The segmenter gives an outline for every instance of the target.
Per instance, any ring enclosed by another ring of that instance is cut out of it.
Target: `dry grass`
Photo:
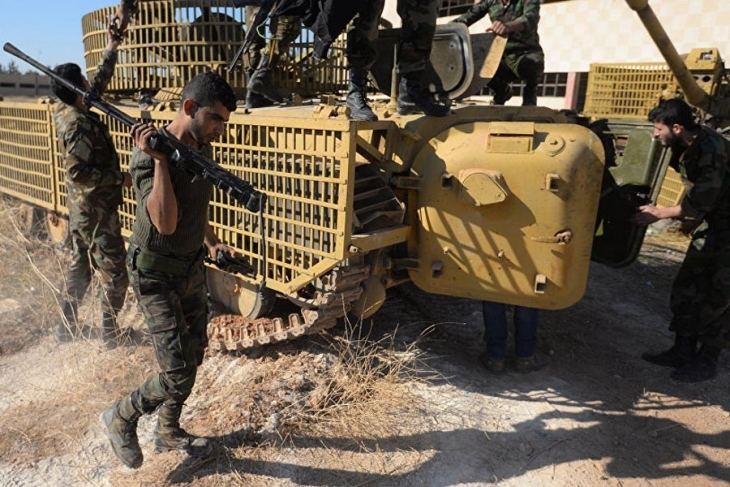
[[[148,457],[142,469],[125,479],[113,473],[110,479],[115,485],[168,485],[188,481],[200,485],[274,485],[276,476],[267,470],[286,449],[295,448],[311,464],[336,465],[345,458],[360,471],[393,474],[388,454],[409,457],[397,463],[402,466],[420,461],[413,455],[397,453],[371,455],[372,440],[393,436],[417,420],[416,404],[409,385],[429,380],[429,368],[424,363],[416,343],[404,343],[396,338],[396,332],[377,336],[361,324],[347,322],[345,330],[313,340],[302,340],[247,357],[222,356],[210,357],[201,367],[196,388],[183,415],[183,425],[193,433],[218,437],[218,455],[203,462],[184,460],[172,454]],[[68,256],[22,230],[21,209],[3,202],[0,206],[0,300],[11,299],[18,302],[18,309],[0,315],[0,346],[6,351],[4,365],[9,368],[0,377],[0,396],[8,397],[7,407],[0,409],[0,457],[13,459],[17,464],[30,464],[71,453],[81,465],[88,459],[90,467],[74,469],[78,482],[98,482],[99,463],[109,462],[109,469],[117,466],[103,438],[98,439],[97,414],[118,398],[132,390],[158,368],[150,346],[126,347],[108,353],[99,340],[83,340],[59,347],[48,335],[61,317],[59,303],[63,301],[63,276]],[[82,323],[98,315],[98,303],[91,288],[80,311]],[[357,445],[354,451],[341,449],[336,443],[311,444],[312,438],[342,439]],[[120,321],[142,323],[134,302],[126,305]],[[10,374],[26,374],[23,398],[10,394],[15,383]],[[25,356],[22,351],[38,344],[42,350]],[[222,374],[231,376],[219,381]]]
[[[138,383],[154,361],[149,350],[139,349],[120,350],[113,366],[109,365],[110,358],[99,340],[78,339],[75,343],[58,348],[49,335],[62,318],[60,304],[64,299],[64,269],[68,266],[69,254],[57,249],[41,235],[30,231],[27,208],[15,201],[4,198],[0,202],[0,301],[4,306],[0,312],[0,349],[5,358],[0,396],[7,398],[6,407],[0,411],[0,458],[11,458],[17,462],[28,463],[47,457],[61,455],[77,448],[82,437],[103,407]],[[80,309],[80,319],[86,320],[100,313],[96,299],[86,299],[87,305]],[[23,381],[23,398],[12,397],[17,389],[14,381]],[[40,345],[41,353],[25,354],[21,352]],[[87,294],[90,298],[95,295],[94,283]]]
[[[27,209],[15,202],[4,199],[0,204],[0,299],[3,304],[3,312],[0,312],[0,348],[4,354],[10,354],[23,349],[34,343],[53,326],[60,315],[59,296],[58,290],[62,283],[62,269],[66,266],[63,255],[56,253],[51,245],[30,234],[27,219]]]
[[[422,354],[416,342],[402,344],[397,341],[397,329],[378,339],[373,338],[371,329],[365,329],[361,323],[353,324],[348,319],[345,331],[342,335],[332,337],[329,343],[334,356],[332,374],[310,394],[306,405],[297,418],[306,424],[309,431],[326,429],[330,434],[358,436],[368,436],[385,431],[393,431],[388,419],[392,419],[394,423],[402,424],[403,416],[413,407],[413,398],[407,385],[431,380],[433,374],[421,358]]]

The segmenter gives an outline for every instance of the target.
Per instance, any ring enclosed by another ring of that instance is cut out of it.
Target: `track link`
[[[212,319],[208,326],[209,347],[213,350],[222,351],[236,351],[291,340],[309,334],[313,334],[337,325],[337,319],[343,317],[350,309],[352,303],[359,298],[363,291],[361,283],[369,277],[370,271],[362,256],[355,256],[336,267],[320,279],[318,287],[312,298],[303,300],[304,306],[299,313],[292,313],[287,316],[266,317],[250,320],[238,315],[221,315]]]

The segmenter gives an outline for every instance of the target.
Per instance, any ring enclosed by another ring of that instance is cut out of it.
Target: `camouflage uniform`
[[[488,85],[499,94],[508,90],[508,82],[518,79],[524,80],[526,84],[524,96],[526,103],[533,106],[536,102],[536,90],[544,71],[544,54],[539,42],[538,28],[540,4],[540,0],[511,0],[506,4],[501,0],[482,0],[468,11],[453,21],[471,25],[489,14],[491,22],[500,21],[504,23],[512,21],[519,21],[525,25],[525,30],[521,32],[514,32],[509,35],[501,62],[497,72]]]
[[[401,36],[399,41],[398,64],[399,73],[404,74],[424,71],[429,60],[438,14],[438,2],[431,0],[398,0],[397,10],[402,22]],[[348,32],[346,55],[351,68],[369,69],[375,61],[377,54],[373,46],[373,42],[377,37],[378,23],[384,7],[384,0],[373,0],[358,14]]]
[[[99,296],[104,312],[115,317],[123,305],[128,285],[128,276],[125,264],[125,248],[117,209],[122,201],[122,185],[124,177],[121,171],[119,158],[108,130],[98,115],[61,102],[54,114],[54,121],[65,160],[70,229],[73,247],[73,258],[69,268],[66,281],[68,301],[64,307],[66,318],[71,322],[75,321],[76,306],[83,298],[91,282],[92,267],[98,270],[101,277]],[[106,50],[103,55],[103,59],[90,83],[92,90],[99,94],[103,93],[113,74],[117,56],[116,51]]]
[[[131,394],[131,401],[137,411],[148,414],[164,403],[168,407],[181,407],[190,394],[196,379],[197,368],[202,362],[207,341],[207,291],[203,266],[205,229],[208,219],[208,207],[212,192],[212,184],[203,180],[191,181],[187,173],[171,167],[170,174],[174,191],[177,196],[180,219],[173,235],[161,235],[153,225],[146,210],[147,200],[152,189],[155,164],[151,157],[135,148],[130,170],[137,199],[137,212],[127,258],[132,286],[153,340],[161,372],[149,378]],[[201,150],[202,155],[211,158],[212,146],[206,145]],[[160,133],[171,136],[161,128]]]
[[[273,19],[270,25],[271,40],[267,43],[265,32],[263,32],[263,26],[258,26],[258,35],[255,35],[253,40],[246,54],[248,69],[257,69],[263,56],[269,55],[270,67],[275,67],[281,53],[287,50],[290,44],[299,37],[301,30],[301,19],[296,16],[280,16]],[[256,28],[252,26],[255,17],[258,12],[260,7],[254,6],[248,6],[246,9],[246,23],[247,29]]]
[[[375,62],[377,57],[377,52],[373,44],[378,35],[378,25],[384,6],[385,0],[371,0],[366,7],[362,9],[354,19],[347,33],[346,55],[349,68],[356,69],[369,70]]]
[[[686,232],[692,232],[692,240],[684,260],[672,287],[670,305],[673,315],[669,329],[679,336],[697,336],[700,342],[719,349],[726,345],[730,326],[730,169],[730,142],[711,129],[703,127],[690,147],[675,153],[670,164],[681,173],[689,188],[682,203],[683,227]]]
[[[399,86],[398,111],[402,115],[423,112],[428,115],[441,116],[447,115],[450,111],[448,107],[434,102],[431,94],[423,83],[424,72],[428,66],[435,30],[439,3],[433,0],[398,0],[397,10],[402,22],[402,26],[398,48],[398,71],[402,78]],[[373,65],[377,57],[377,52],[373,45],[378,33],[378,23],[384,7],[384,0],[374,0],[364,3],[348,32],[348,39],[346,52],[350,73],[350,80],[347,103],[351,110],[353,118],[357,120],[378,120],[367,104],[365,96],[365,88],[367,72]]]
[[[249,7],[247,9],[247,28],[256,30],[256,34],[248,50],[245,54],[248,76],[246,102],[247,108],[257,108],[284,101],[282,95],[276,90],[271,74],[271,70],[276,67],[280,56],[301,33],[301,21],[299,17],[293,16],[278,16],[272,18],[270,26],[272,37],[270,41],[266,42],[263,25],[254,26],[253,21],[260,7]]]

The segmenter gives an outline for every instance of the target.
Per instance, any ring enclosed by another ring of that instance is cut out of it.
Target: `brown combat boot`
[[[209,455],[212,449],[212,447],[206,438],[197,437],[188,433],[180,427],[179,420],[182,410],[182,405],[168,405],[164,404],[160,406],[158,413],[158,422],[153,435],[155,447],[155,452],[159,453],[174,450],[182,450],[192,456],[201,457]]]
[[[108,438],[115,454],[124,464],[130,468],[135,469],[139,468],[143,462],[143,455],[139,443],[136,430],[137,426],[137,422],[141,414],[134,406],[129,396],[102,412],[100,418],[104,427],[104,431]]]

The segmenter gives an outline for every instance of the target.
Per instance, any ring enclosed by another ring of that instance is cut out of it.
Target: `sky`
[[[81,23],[82,15],[104,7],[119,5],[119,0],[0,0],[0,44],[11,43],[31,57],[52,68],[61,63],[73,62],[85,68]],[[10,61],[14,60],[21,72],[33,69],[30,65],[2,50],[0,54],[0,65],[7,67]]]

